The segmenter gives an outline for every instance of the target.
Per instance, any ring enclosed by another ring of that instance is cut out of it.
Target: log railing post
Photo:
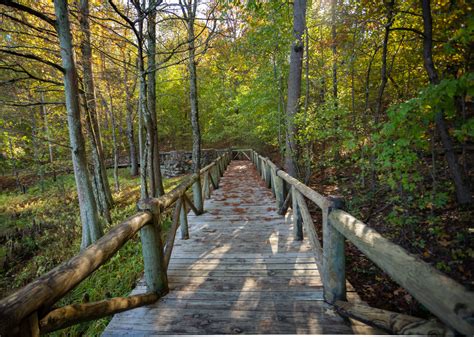
[[[291,186],[292,205],[293,215],[293,223],[294,229],[293,227],[294,240],[300,241],[303,240],[303,221],[299,205],[298,204],[298,194],[300,194],[300,192],[293,186]]]
[[[271,187],[273,195],[276,196],[276,190],[275,186],[276,178],[276,171],[274,167],[272,166],[270,170],[271,178]]]
[[[183,197],[181,197],[181,207],[179,216],[180,218],[181,240],[185,240],[189,239],[188,219],[187,218],[187,210],[186,203]]]
[[[13,331],[9,331],[14,335],[25,337],[40,337],[40,328],[38,318],[38,313],[39,312],[35,311],[27,317],[22,320],[19,325],[19,329],[18,333],[13,333]]]
[[[221,175],[221,170],[220,163],[218,163],[218,164],[211,168],[210,173],[212,180],[212,181],[214,184],[213,188],[217,189],[219,186],[219,179]]]
[[[275,172],[275,195],[278,209],[282,207],[285,200],[284,191],[284,180],[280,177],[278,175],[278,168]]]
[[[265,180],[267,188],[271,188],[271,167],[269,161],[268,157],[266,160],[266,161]]]
[[[143,201],[139,203],[139,204],[143,211],[149,211],[152,215],[152,221],[146,225],[140,230],[140,234],[142,245],[142,251],[144,262],[145,278],[148,291],[163,294],[168,292],[168,285],[166,269],[163,252],[163,244],[161,238],[160,205],[149,203],[151,202]]]
[[[342,198],[334,197],[328,197],[328,201],[327,206],[322,209],[323,233],[323,275],[324,297],[327,303],[333,304],[339,300],[346,300],[345,260],[345,254],[344,250],[345,240],[344,236],[329,223],[329,214],[333,209],[342,208],[343,203]]]

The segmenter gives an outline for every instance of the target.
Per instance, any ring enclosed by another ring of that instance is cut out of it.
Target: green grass
[[[78,204],[77,203],[74,178],[72,174],[59,176],[55,182],[51,179],[46,180],[42,191],[39,183],[29,187],[26,194],[19,194],[15,192],[1,192],[0,197],[0,233],[14,235],[17,230],[22,231],[23,235],[9,240],[0,248],[0,260],[2,264],[8,254],[9,262],[7,268],[2,268],[0,275],[0,287],[2,296],[30,282],[62,262],[67,260],[79,252],[81,233]],[[128,295],[143,272],[143,265],[140,240],[138,234],[120,249],[114,257],[85,280],[56,304],[57,306],[88,301],[96,301],[112,297]],[[139,178],[131,176],[126,168],[119,171],[121,190],[113,193],[115,205],[111,213],[113,221],[113,226],[105,225],[106,231],[136,212],[136,205],[139,195]],[[81,324],[51,334],[57,336],[99,336],[111,318],[106,318]],[[168,191],[179,183],[180,178],[173,178],[164,180],[165,188]],[[166,218],[163,222],[163,233],[166,233],[170,223]],[[109,181],[113,190],[112,171],[109,171]]]

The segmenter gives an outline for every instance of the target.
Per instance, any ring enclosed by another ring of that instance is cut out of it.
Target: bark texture
[[[89,0],[80,0],[80,23],[83,36],[81,42],[84,90],[86,119],[86,123],[90,140],[93,169],[93,175],[92,179],[96,201],[100,214],[111,224],[111,220],[110,209],[113,202],[112,196],[108,180],[103,155],[103,149],[100,135],[100,131],[97,120],[97,111],[96,98],[93,74],[92,61],[92,55],[90,31],[89,16]]]
[[[294,0],[293,23],[293,29],[294,41],[291,48],[290,61],[290,68],[288,82],[288,93],[286,114],[287,126],[285,160],[285,168],[288,173],[293,176],[297,175],[296,158],[296,142],[295,138],[296,128],[294,122],[294,118],[299,109],[299,103],[301,92],[302,69],[304,48],[303,35],[305,30],[306,22],[305,18],[306,12],[306,0]]]
[[[458,158],[453,148],[452,140],[448,130],[447,124],[442,110],[438,110],[435,115],[436,128],[440,137],[451,176],[455,186],[456,192],[457,200],[460,205],[465,205],[472,204],[472,197],[471,192],[465,178],[459,165]],[[433,41],[432,36],[432,21],[430,0],[421,0],[423,15],[424,34],[423,45],[423,54],[424,66],[427,72],[431,84],[439,84],[439,77],[433,60],[432,49],[432,45]]]
[[[70,142],[72,150],[72,158],[77,190],[83,232],[82,237],[81,248],[83,249],[100,238],[102,232],[97,214],[97,209],[94,198],[87,165],[85,142],[82,132],[80,116],[79,94],[77,74],[73,54],[71,33],[66,0],[54,0],[54,4],[57,21],[57,30],[60,43],[62,64],[64,69],[64,84]]]
[[[160,164],[158,133],[157,123],[156,102],[156,63],[155,59],[156,49],[156,10],[155,8],[157,4],[155,0],[150,0],[149,6],[151,10],[148,16],[147,37],[147,43],[148,47],[147,52],[147,58],[148,62],[147,67],[147,97],[148,111],[150,115],[152,124],[147,126],[147,128],[152,128],[152,137],[149,150],[150,165],[151,191],[153,197],[157,197],[164,194],[164,189],[162,179]]]

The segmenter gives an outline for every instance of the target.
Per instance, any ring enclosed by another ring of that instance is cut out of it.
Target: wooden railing
[[[115,227],[95,243],[91,245],[77,255],[0,301],[0,336],[37,336],[85,321],[96,319],[155,302],[168,291],[167,268],[172,250],[177,229],[181,224],[181,234],[183,238],[189,238],[187,223],[187,207],[197,214],[203,212],[195,207],[186,194],[189,188],[202,178],[202,192],[205,197],[209,196],[210,190],[218,187],[219,180],[231,159],[230,151],[223,150],[216,160],[196,173],[184,178],[180,184],[170,192],[160,197],[140,201],[138,206],[140,211]],[[126,297],[119,297],[91,303],[69,305],[59,308],[51,308],[54,304],[106,262],[129,240],[140,230],[147,288],[148,293]],[[161,225],[160,216],[165,210],[170,209],[174,204],[173,222],[164,247],[161,238]]]
[[[325,300],[341,308],[341,312],[367,322],[376,320],[378,326],[394,333],[426,333],[449,334],[449,327],[465,335],[474,335],[474,294],[468,291],[461,285],[440,272],[427,263],[409,253],[401,247],[384,238],[379,233],[340,208],[340,199],[323,196],[286,173],[267,158],[252,150],[239,150],[241,155],[251,158],[261,176],[274,193],[279,208],[285,210],[285,202],[291,193],[294,227],[294,238],[299,240],[303,239],[303,226],[321,266]],[[448,328],[436,323],[377,309],[371,313],[364,309],[346,302],[345,254],[344,249],[346,239],[354,245],[445,324]],[[322,210],[322,224],[323,236],[321,245],[306,202],[306,198],[316,204]]]

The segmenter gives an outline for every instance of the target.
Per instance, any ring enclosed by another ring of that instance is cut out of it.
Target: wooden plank
[[[469,335],[474,335],[474,322],[468,318],[474,313],[474,293],[468,291],[461,285],[418,258],[409,254],[401,247],[387,240],[376,231],[346,212],[339,210],[333,210],[329,216],[330,223],[370,259],[402,286],[414,297],[447,325],[464,334]]]

